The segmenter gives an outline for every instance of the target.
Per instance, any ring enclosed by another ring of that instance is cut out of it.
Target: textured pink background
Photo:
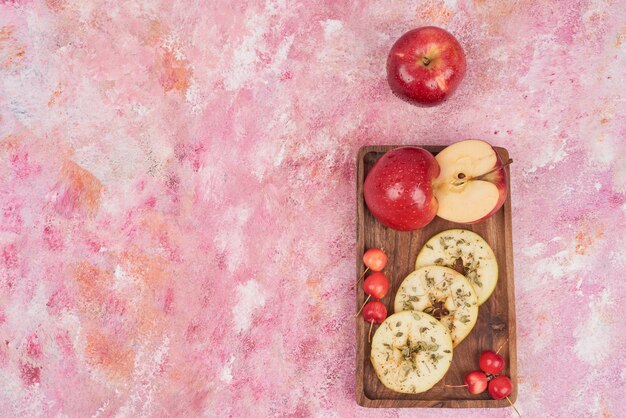
[[[619,1],[463,1],[389,2],[285,1],[211,2],[42,0],[0,2],[0,416],[139,416],[414,417],[510,417],[513,410],[365,410],[355,404],[354,268],[355,224],[355,155],[364,144],[444,144],[467,138],[482,138],[511,151],[519,365],[519,409],[524,417],[623,417],[626,376],[626,221],[625,8]],[[389,47],[405,30],[425,24],[441,25],[455,34],[466,49],[469,71],[455,98],[430,110],[413,107],[393,97],[386,84],[384,64]]]

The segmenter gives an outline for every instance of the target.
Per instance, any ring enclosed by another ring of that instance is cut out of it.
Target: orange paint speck
[[[79,287],[79,291],[82,298],[84,298],[87,303],[101,303],[106,295],[106,288],[112,281],[112,275],[87,262],[80,262],[75,266],[72,274]]]
[[[59,85],[55,91],[53,93],[47,104],[48,106],[49,107],[50,107],[55,104],[56,100],[61,94],[63,90],[62,89],[61,85],[59,83]]]
[[[22,138],[15,135],[8,135],[0,140],[0,151],[5,151],[10,152],[18,148],[22,141]]]
[[[164,35],[165,30],[163,26],[159,21],[155,20],[151,20],[149,24],[148,31],[147,35],[145,37],[145,41],[148,45],[153,46],[157,45],[160,42]]]
[[[305,281],[308,293],[310,297],[314,304],[312,308],[311,317],[312,320],[319,320],[322,316],[322,305],[321,307],[322,300],[320,292],[320,288],[321,280],[318,278],[309,278]]]
[[[58,12],[64,9],[65,5],[64,4],[64,0],[46,0],[46,4],[48,8],[55,12]]]
[[[417,11],[417,19],[421,22],[429,22],[429,24],[435,24],[442,25],[447,23],[451,20],[452,16],[452,12],[442,1],[434,2],[422,2]]]
[[[166,92],[174,89],[183,92],[188,88],[190,83],[191,71],[186,60],[178,60],[171,51],[165,51],[160,60],[160,83]]]
[[[137,252],[126,252],[121,255],[120,263],[124,269],[126,271],[132,276],[142,280],[145,283],[152,287],[158,286],[172,279],[171,275],[166,271],[167,261],[161,257],[155,256],[149,256],[145,254]]]
[[[605,229],[603,224],[598,225],[598,229],[594,233],[591,229],[588,223],[584,223],[579,231],[578,231],[575,236],[577,244],[575,252],[580,255],[584,255],[587,249],[594,243],[594,239],[599,239],[604,235]]]
[[[617,35],[615,42],[615,47],[619,49],[626,38],[626,28],[623,28]]]
[[[129,377],[132,374],[135,354],[133,350],[125,347],[114,339],[105,335],[98,331],[94,331],[87,336],[87,344],[85,350],[87,361],[92,365],[102,369],[107,374],[111,377],[121,379]]]
[[[63,166],[61,172],[61,178],[57,186],[59,197],[55,204],[55,209],[60,213],[68,215],[78,209],[83,210],[89,214],[94,214],[99,206],[100,196],[102,189],[102,184],[95,176],[72,161],[68,161]]]
[[[581,231],[579,231],[576,235],[576,239],[577,243],[576,248],[576,253],[580,255],[584,255],[586,250],[588,246],[590,246],[593,242],[590,236],[589,236],[585,233]]]
[[[11,67],[16,68],[21,64],[25,56],[25,49],[18,44],[17,40],[13,35],[15,27],[11,26],[2,26],[0,29],[0,69],[10,69]]]

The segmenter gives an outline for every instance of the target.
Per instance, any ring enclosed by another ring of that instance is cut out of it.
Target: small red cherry
[[[373,301],[366,304],[363,309],[363,317],[365,321],[370,323],[370,326],[368,334],[368,342],[371,342],[371,334],[372,328],[374,323],[380,324],[386,319],[387,315],[387,311],[386,306],[382,303],[378,301]]]
[[[480,357],[479,362],[480,369],[489,374],[496,375],[501,373],[504,367],[504,361],[503,357],[496,353],[492,351],[488,350],[483,352]]]
[[[487,378],[484,372],[477,370],[467,373],[465,376],[464,381],[467,386],[468,390],[471,394],[479,394],[483,392],[487,389]]]
[[[387,316],[387,311],[386,306],[382,303],[378,301],[372,301],[367,303],[363,309],[363,317],[366,322],[373,322],[377,324],[381,324],[385,320]]]
[[[363,263],[371,270],[377,272],[383,270],[386,265],[387,261],[387,257],[385,253],[381,249],[377,248],[370,248],[364,253],[363,258]]]
[[[377,299],[381,299],[385,297],[389,289],[389,282],[386,276],[382,273],[378,272],[374,272],[364,280],[363,289],[365,293]]]
[[[489,383],[488,388],[489,393],[493,399],[498,400],[506,398],[512,393],[513,389],[512,383],[508,376],[503,375],[499,375],[491,380]]]

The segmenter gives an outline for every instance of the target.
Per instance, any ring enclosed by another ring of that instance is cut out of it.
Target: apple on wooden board
[[[448,32],[438,27],[428,26],[411,30],[400,37],[391,48],[387,61],[387,77],[390,88],[399,97],[411,103],[422,106],[433,106],[445,100],[452,95],[463,79],[466,69],[466,63],[463,49],[457,40]]]
[[[394,229],[402,231],[415,230],[423,227],[430,223],[437,213],[437,201],[434,196],[432,186],[434,180],[439,174],[439,166],[433,155],[426,150],[416,147],[400,147],[387,152],[376,162],[367,175],[364,185],[364,199],[371,213],[383,224]]]
[[[364,183],[364,196],[366,204],[372,214],[384,225],[397,230],[406,231],[419,229],[431,222],[435,215],[452,222],[471,224],[484,220],[498,211],[506,199],[508,187],[505,166],[513,160],[503,163],[494,148],[486,142],[478,140],[466,140],[458,142],[447,147],[434,157],[430,152],[418,147],[400,147],[387,152],[376,162],[369,172]]]
[[[434,194],[438,202],[438,216],[449,221],[469,224],[479,222],[493,215],[503,204],[507,196],[507,178],[503,163],[498,154],[492,146],[482,140],[464,140],[448,146],[435,156],[440,168],[440,174],[434,182]]]

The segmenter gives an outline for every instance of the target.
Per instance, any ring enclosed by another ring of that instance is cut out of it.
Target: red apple
[[[436,159],[441,169],[438,177],[434,182],[434,194],[438,202],[438,216],[449,221],[469,224],[479,222],[493,215],[503,204],[507,196],[508,186],[505,165],[493,147],[484,141],[476,140],[464,140],[448,146],[437,155]]]
[[[423,106],[433,106],[447,99],[457,88],[464,76],[466,68],[466,63],[463,49],[457,40],[448,32],[440,28],[430,26],[415,29],[406,33],[399,38],[392,47],[387,59],[387,79],[392,91],[401,98],[411,103]]]
[[[437,212],[438,205],[433,193],[432,182],[439,174],[439,165],[431,153],[421,148],[415,147],[400,147],[385,153],[374,165],[369,172],[364,184],[364,196],[366,204],[372,214],[383,224],[391,228],[403,231],[414,230],[424,227],[433,219]]]

